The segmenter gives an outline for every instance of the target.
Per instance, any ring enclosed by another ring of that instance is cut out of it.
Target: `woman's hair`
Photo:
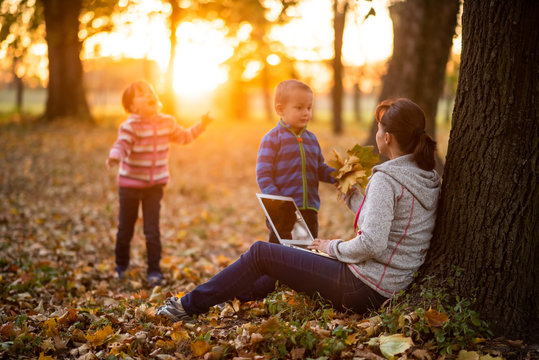
[[[375,117],[378,123],[380,123],[384,131],[392,134],[402,151],[408,154],[413,153],[413,159],[421,169],[429,171],[435,169],[435,161],[436,141],[429,135],[425,131],[425,127],[426,121],[424,112],[419,106],[412,101],[406,98],[396,98],[382,101],[375,109]]]

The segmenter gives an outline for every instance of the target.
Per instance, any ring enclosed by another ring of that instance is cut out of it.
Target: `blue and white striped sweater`
[[[330,175],[335,169],[325,164],[321,149],[316,136],[305,128],[297,135],[281,121],[263,137],[258,154],[256,171],[258,184],[262,193],[294,197],[299,209],[310,209],[318,211],[320,207],[320,200],[318,192],[319,181],[334,183],[335,181]]]

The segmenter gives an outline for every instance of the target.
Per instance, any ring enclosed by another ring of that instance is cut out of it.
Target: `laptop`
[[[316,250],[312,250],[307,248],[314,240],[306,223],[293,198],[284,196],[263,194],[257,193],[256,195],[277,238],[279,242],[283,245],[310,252],[319,255],[331,258],[335,258],[334,257],[322,252]]]

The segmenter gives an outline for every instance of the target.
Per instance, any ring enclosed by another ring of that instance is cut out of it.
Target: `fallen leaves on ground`
[[[340,313],[286,290],[262,301],[242,303],[236,300],[226,303],[223,308],[215,307],[192,323],[182,322],[174,324],[156,315],[156,308],[169,296],[182,296],[232,262],[254,242],[267,239],[264,216],[254,195],[257,191],[255,165],[260,138],[274,125],[269,123],[220,123],[216,120],[201,137],[188,146],[173,146],[170,156],[171,181],[166,188],[161,210],[161,231],[163,247],[162,269],[165,277],[162,287],[151,288],[146,281],[145,243],[140,218],[132,241],[130,266],[123,281],[116,280],[114,269],[114,247],[118,208],[116,173],[106,171],[105,160],[117,133],[116,127],[97,127],[65,122],[42,125],[2,125],[0,136],[0,358],[77,359],[234,359],[302,358],[308,357],[381,359],[382,352],[365,346],[371,337],[380,337],[380,317],[364,319],[357,315]],[[328,238],[343,238],[351,233],[353,216],[335,196],[335,189],[329,185],[321,185],[320,236]],[[341,146],[345,149],[358,142],[356,137],[335,137],[315,128],[323,150]],[[417,347],[398,350],[418,359],[430,359],[431,352],[422,353]]]

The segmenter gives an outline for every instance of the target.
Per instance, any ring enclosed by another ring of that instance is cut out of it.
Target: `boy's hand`
[[[110,157],[106,160],[106,164],[107,170],[109,170],[113,167],[117,165],[118,165],[120,160],[117,158],[110,158]]]
[[[213,119],[209,114],[209,112],[208,112],[202,116],[201,119],[201,123],[203,127],[205,127],[210,124],[213,120]]]

